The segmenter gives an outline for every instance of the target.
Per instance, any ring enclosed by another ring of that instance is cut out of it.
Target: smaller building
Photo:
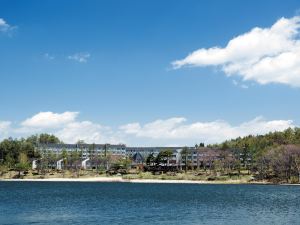
[[[137,152],[132,156],[132,165],[139,165],[144,163],[145,161],[145,160],[141,153]]]
[[[88,158],[86,159],[84,159],[81,163],[81,168],[83,169],[87,169],[87,162],[91,160]]]

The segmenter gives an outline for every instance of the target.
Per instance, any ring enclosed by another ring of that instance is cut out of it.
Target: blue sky
[[[0,130],[0,138],[11,136],[17,137],[45,131],[55,133],[68,142],[81,138],[91,142],[124,142],[136,145],[172,145],[193,144],[200,141],[215,142],[237,135],[256,134],[300,124],[299,109],[300,88],[298,84],[297,68],[288,68],[295,76],[281,81],[269,79],[264,82],[252,71],[252,78],[244,80],[246,72],[244,67],[231,75],[223,69],[234,57],[223,63],[204,63],[197,57],[196,62],[187,60],[179,69],[173,64],[177,60],[183,60],[191,53],[199,49],[209,49],[215,46],[225,48],[228,42],[233,38],[251,31],[254,27],[269,28],[283,17],[290,20],[299,14],[300,5],[298,1],[169,1],[71,1],[28,1],[0,0],[0,18],[5,22],[0,23],[0,125],[5,123]],[[212,138],[215,127],[211,128],[213,123],[221,122],[231,129],[219,134],[220,138]],[[262,127],[260,130],[241,128],[254,121],[259,121]],[[24,122],[35,118],[38,122],[46,120],[51,124],[30,124]],[[81,133],[83,122],[89,122],[92,127],[86,126],[87,132]],[[65,119],[64,115],[72,117],[54,126],[56,120]],[[297,36],[291,38],[293,43],[299,40]],[[69,136],[62,131],[68,132],[71,125],[72,129]],[[272,73],[264,77],[277,76]]]

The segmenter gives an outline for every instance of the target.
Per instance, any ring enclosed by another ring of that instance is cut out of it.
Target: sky
[[[83,140],[89,143],[123,143],[133,146],[164,146],[193,145],[197,143],[218,143],[228,139],[251,134],[256,135],[300,125],[299,111],[300,83],[300,2],[295,0],[210,1],[136,0],[85,1],[49,0],[42,1],[0,0],[0,140],[9,137],[19,138],[42,132],[55,134],[66,143],[74,143],[78,140]]]

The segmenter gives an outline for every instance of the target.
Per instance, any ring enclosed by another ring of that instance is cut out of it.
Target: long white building
[[[213,161],[220,158],[220,151],[217,149],[204,148],[204,147],[196,149],[195,147],[187,147],[187,154],[182,156],[182,151],[185,147],[128,147],[122,144],[117,145],[105,144],[43,144],[37,146],[36,149],[43,155],[53,153],[58,157],[63,156],[64,152],[68,153],[77,152],[82,160],[90,159],[96,156],[106,156],[110,155],[116,158],[135,158],[136,154],[143,158],[144,163],[148,155],[152,153],[155,158],[161,151],[167,150],[171,150],[173,153],[169,160],[170,166],[181,165],[185,165],[187,159],[187,163],[192,166],[198,166],[203,164],[209,161]]]

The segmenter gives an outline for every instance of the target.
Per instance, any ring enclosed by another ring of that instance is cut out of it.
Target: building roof
[[[106,147],[107,149],[114,148],[125,148],[126,146],[122,144],[118,145],[102,144],[39,144],[39,146],[37,147],[44,148],[64,148],[68,149],[81,148],[87,148],[104,149]]]
[[[133,161],[136,162],[140,162],[144,161],[144,157],[138,152],[136,152],[132,157]]]

